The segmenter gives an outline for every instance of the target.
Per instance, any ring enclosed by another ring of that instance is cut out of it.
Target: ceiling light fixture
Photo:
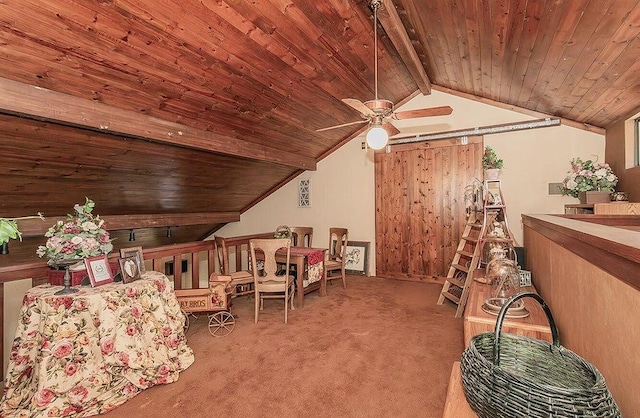
[[[134,241],[136,240],[135,235],[135,233],[133,229],[131,229],[130,232],[129,237],[129,241]]]
[[[382,127],[382,117],[376,116],[372,121],[372,122],[366,136],[366,140],[369,147],[375,150],[383,149],[387,145],[389,138],[388,132]],[[371,5],[374,12],[374,17],[373,21],[374,25],[374,86],[375,100],[378,101],[378,58],[377,35],[377,12],[381,4],[382,0],[372,0]]]
[[[171,226],[168,226],[167,228],[166,237],[168,238],[172,238],[172,233]]]
[[[389,139],[387,131],[379,125],[372,125],[368,131],[366,135],[366,140],[369,147],[375,150],[378,150],[384,148],[388,142]]]

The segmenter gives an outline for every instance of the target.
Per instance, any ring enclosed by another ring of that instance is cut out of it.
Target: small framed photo
[[[119,258],[120,270],[122,279],[124,284],[140,279],[141,277],[140,267],[138,257],[134,255],[126,257]]]
[[[129,248],[124,248],[120,249],[120,257],[122,258],[135,257],[137,261],[137,265],[140,276],[141,275],[146,272],[143,255],[143,251],[142,247],[131,247]]]
[[[368,275],[369,242],[352,241],[348,241],[346,250],[345,271],[350,274],[355,274]]]
[[[92,288],[110,283],[114,281],[110,266],[106,255],[101,255],[99,256],[89,257],[84,260],[88,275]]]

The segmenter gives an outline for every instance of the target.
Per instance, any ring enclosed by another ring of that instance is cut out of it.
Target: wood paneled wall
[[[538,291],[550,307],[559,330],[561,344],[575,352],[593,364],[602,372],[613,395],[625,417],[640,417],[640,398],[638,394],[638,377],[640,373],[640,357],[637,352],[640,341],[640,327],[637,322],[640,315],[640,290],[604,270],[600,264],[606,262],[599,254],[600,249],[596,248],[582,257],[571,251],[583,251],[591,244],[551,226],[545,225],[527,216],[524,231],[524,241],[527,257],[526,264],[532,272],[532,278]],[[640,270],[636,261],[635,273],[630,274],[637,276]],[[625,251],[628,257],[633,259],[633,252]],[[606,249],[608,245],[602,241],[599,246]]]
[[[629,192],[629,202],[640,202],[640,166],[627,167],[627,160],[633,161],[633,156],[628,154],[632,153],[633,145],[628,144],[633,140],[633,126],[633,122],[623,118],[614,124],[607,126],[606,135],[605,161],[610,164],[614,172],[619,178],[616,190]]]
[[[376,205],[376,275],[382,277],[416,280],[428,280],[446,275],[446,271],[454,255],[466,221],[464,198],[465,187],[473,182],[474,178],[482,179],[482,137],[470,139],[468,145],[460,145],[460,140],[444,140],[394,146],[390,153],[377,153],[375,159]]]

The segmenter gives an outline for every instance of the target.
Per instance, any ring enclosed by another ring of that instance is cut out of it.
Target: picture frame
[[[139,261],[137,255],[132,255],[125,257],[121,257],[119,260],[120,268],[120,272],[122,279],[123,283],[125,284],[141,279],[141,275]]]
[[[346,250],[345,271],[349,274],[353,274],[368,275],[368,267],[369,249],[370,243],[361,241],[348,241]]]
[[[120,258],[125,258],[133,256],[136,257],[137,262],[138,270],[141,276],[146,270],[143,255],[143,251],[142,247],[130,247],[128,248],[124,248],[120,249]]]
[[[110,266],[106,255],[87,257],[84,261],[89,278],[91,286],[95,287],[111,283],[113,283],[114,280]]]

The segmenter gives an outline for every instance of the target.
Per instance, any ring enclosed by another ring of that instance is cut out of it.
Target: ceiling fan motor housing
[[[386,117],[390,116],[394,111],[394,105],[392,101],[381,99],[377,99],[375,100],[371,100],[363,103],[376,114],[381,116]]]

